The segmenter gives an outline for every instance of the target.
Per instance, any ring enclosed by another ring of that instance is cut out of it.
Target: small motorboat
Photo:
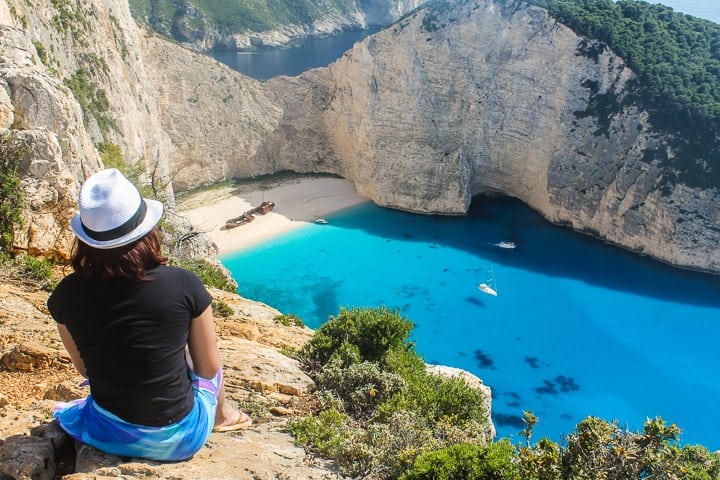
[[[326,219],[322,218],[317,218],[315,221],[315,223],[320,224],[326,224],[329,222]]]
[[[496,296],[498,295],[496,291],[486,283],[481,283],[478,285],[478,289],[483,292],[487,294],[492,296]]]
[[[514,242],[508,241],[502,241],[494,245],[500,248],[509,249],[514,249],[516,248],[516,244]]]

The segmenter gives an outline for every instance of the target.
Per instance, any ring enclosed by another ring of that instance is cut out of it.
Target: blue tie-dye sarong
[[[177,461],[189,458],[203,446],[213,429],[218,396],[222,379],[222,369],[213,379],[206,379],[199,377],[190,371],[194,393],[194,406],[187,416],[177,423],[161,427],[149,427],[128,423],[95,403],[91,395],[83,399],[58,404],[55,408],[53,415],[61,426],[73,439],[115,455],[144,458],[163,461]]]

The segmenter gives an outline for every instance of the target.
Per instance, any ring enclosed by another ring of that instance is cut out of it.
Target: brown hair
[[[148,269],[167,264],[168,259],[161,254],[161,247],[157,228],[153,228],[150,232],[139,240],[128,245],[106,250],[92,247],[81,241],[76,241],[71,262],[75,272],[88,277],[100,279],[120,279],[143,280]]]

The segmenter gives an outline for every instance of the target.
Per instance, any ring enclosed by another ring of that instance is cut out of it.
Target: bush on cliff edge
[[[354,476],[371,476],[375,478],[396,478],[410,467],[420,454],[460,443],[483,445],[489,441],[485,398],[481,392],[471,387],[462,379],[448,379],[427,373],[422,360],[408,339],[414,325],[397,313],[383,307],[374,309],[342,309],[337,317],[332,317],[320,328],[299,355],[316,381],[320,407],[317,415],[291,423],[291,429],[300,443],[307,445],[310,450],[335,460],[344,474]]]

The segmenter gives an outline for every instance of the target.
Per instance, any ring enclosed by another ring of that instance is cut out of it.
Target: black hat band
[[[145,200],[141,199],[140,206],[133,216],[121,225],[111,230],[105,231],[95,231],[88,228],[85,224],[81,222],[83,229],[88,236],[97,241],[108,241],[117,239],[131,232],[144,220],[147,210],[147,206]]]

